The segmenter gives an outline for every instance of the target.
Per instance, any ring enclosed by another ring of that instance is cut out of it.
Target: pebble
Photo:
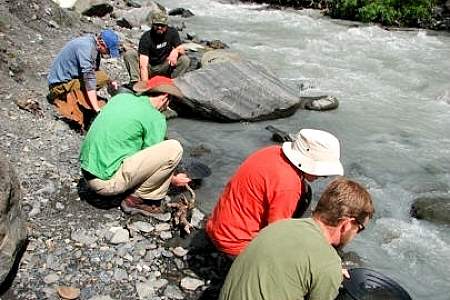
[[[172,250],[172,251],[177,257],[181,257],[185,256],[188,252],[189,251],[181,247],[177,247]]]
[[[118,244],[125,243],[129,242],[129,231],[121,227],[114,227],[109,230],[113,232],[113,235],[110,240],[111,243],[114,244]]]
[[[181,290],[176,286],[172,285],[168,285],[164,292],[164,296],[168,298],[169,299],[175,299],[179,300],[184,299],[184,296]]]
[[[172,233],[169,231],[162,231],[160,234],[160,238],[163,240],[167,240],[172,238]]]
[[[128,280],[128,273],[124,270],[120,268],[116,268],[114,272],[114,279],[117,281]]]
[[[197,289],[199,287],[204,285],[204,282],[205,281],[190,277],[186,277],[182,279],[180,284],[182,288],[188,290],[193,291]]]
[[[140,221],[138,221],[133,223],[128,226],[129,229],[132,229],[143,232],[148,233],[154,230],[154,227],[150,224],[146,222]]]
[[[43,281],[47,284],[51,284],[57,282],[59,280],[59,276],[55,273],[50,273],[50,274],[44,277]]]
[[[170,224],[166,223],[160,223],[156,225],[155,230],[158,231],[166,231],[170,230]]]

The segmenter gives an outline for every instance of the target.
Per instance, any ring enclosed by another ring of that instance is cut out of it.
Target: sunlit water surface
[[[191,10],[196,16],[185,20],[187,31],[194,32],[202,39],[219,39],[244,56],[264,63],[285,82],[299,88],[303,86],[302,94],[328,94],[338,97],[341,106],[336,110],[328,112],[299,111],[290,118],[267,122],[225,124],[178,119],[169,125],[191,143],[207,145],[213,151],[206,159],[214,173],[206,180],[198,195],[200,207],[207,212],[211,210],[228,178],[243,159],[254,150],[270,143],[270,134],[263,128],[269,124],[293,133],[302,128],[320,128],[334,133],[342,141],[342,157],[346,175],[367,185],[374,198],[377,212],[373,223],[346,249],[358,252],[367,265],[393,278],[406,288],[414,299],[450,300],[450,238],[449,227],[416,220],[409,216],[409,210],[414,197],[450,193],[450,37],[424,31],[392,32],[375,26],[355,25],[323,17],[316,11],[292,11],[262,10],[257,5],[232,5],[206,0],[193,0],[177,1],[161,0],[162,4],[170,8],[182,7]],[[316,198],[328,182],[313,183]]]

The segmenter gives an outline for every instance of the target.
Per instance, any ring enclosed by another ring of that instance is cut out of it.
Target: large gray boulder
[[[26,240],[26,231],[24,219],[22,218],[21,195],[19,183],[15,173],[10,163],[5,159],[4,155],[0,154],[0,284],[3,283],[15,261],[15,260]]]
[[[271,72],[259,63],[243,59],[239,60],[232,59],[218,63],[210,63],[198,70],[186,73],[182,76],[175,79],[175,84],[185,95],[181,111],[190,110],[194,115],[219,121],[233,122],[238,121],[254,121],[286,117],[294,113],[299,106],[300,100],[296,90],[284,84]]]
[[[439,197],[421,197],[414,200],[411,211],[412,216],[418,219],[423,219],[435,223],[446,224],[450,224],[450,196],[441,196]]]

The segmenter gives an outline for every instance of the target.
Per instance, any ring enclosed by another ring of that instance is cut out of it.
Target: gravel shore
[[[67,27],[54,22],[59,10],[52,1],[11,1],[1,0],[1,21],[8,17],[9,23],[0,22],[0,133],[0,148],[15,167],[22,187],[24,214],[28,221],[29,233],[29,242],[11,287],[0,299],[59,299],[57,288],[62,286],[73,287],[80,290],[80,299],[198,299],[204,297],[204,291],[222,276],[212,266],[227,263],[215,252],[193,251],[191,241],[202,237],[200,228],[203,215],[199,210],[194,210],[193,221],[198,227],[190,239],[180,238],[179,231],[170,224],[170,213],[148,218],[125,215],[118,207],[118,199],[96,199],[84,186],[79,167],[78,156],[82,136],[57,117],[56,113],[46,99],[47,91],[46,75],[52,59],[68,40],[85,32],[95,32],[106,26],[114,27],[134,42],[139,35],[127,29],[116,28],[114,20],[109,17],[73,19]],[[125,84],[128,77],[122,61],[104,61],[103,66],[113,77]],[[16,102],[27,98],[38,103],[41,110],[38,114],[19,108]]]

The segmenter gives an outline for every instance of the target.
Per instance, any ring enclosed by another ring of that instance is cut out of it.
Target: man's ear
[[[341,233],[342,234],[352,229],[352,220],[349,218],[343,218],[338,225]]]

